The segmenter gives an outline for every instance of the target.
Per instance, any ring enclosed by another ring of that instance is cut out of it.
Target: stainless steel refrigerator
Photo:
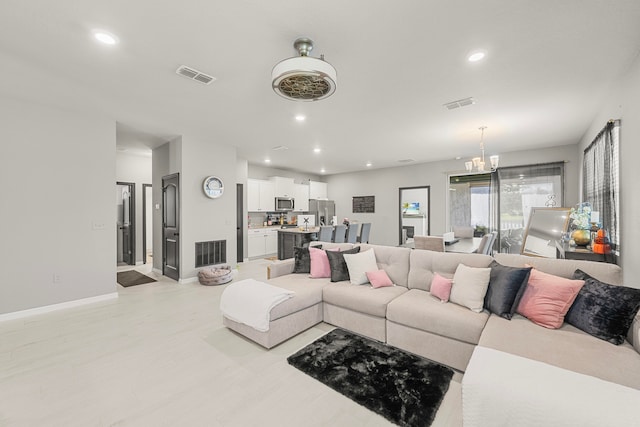
[[[309,214],[314,214],[316,217],[316,225],[330,225],[332,219],[335,215],[335,202],[332,200],[327,200],[309,199]]]

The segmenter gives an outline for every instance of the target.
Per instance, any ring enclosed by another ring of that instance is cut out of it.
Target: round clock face
[[[219,178],[214,176],[209,176],[204,180],[203,187],[204,192],[207,197],[212,198],[217,198],[223,195],[224,189],[223,181]]]

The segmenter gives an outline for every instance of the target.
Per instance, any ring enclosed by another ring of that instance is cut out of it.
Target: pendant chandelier
[[[477,157],[465,162],[465,167],[468,172],[486,172],[485,151],[484,143],[483,139],[484,131],[487,127],[482,125],[479,129],[481,131],[480,146],[481,156]],[[498,167],[499,161],[499,155],[494,155],[489,157],[490,163],[490,170],[491,172],[495,171]]]

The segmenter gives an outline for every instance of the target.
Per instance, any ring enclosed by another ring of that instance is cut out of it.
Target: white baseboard
[[[116,292],[107,294],[76,300],[50,305],[14,312],[4,314],[0,314],[0,322],[9,320],[13,320],[51,312],[60,310],[109,300],[118,298],[118,293]]]
[[[163,275],[161,269],[153,268],[152,267],[152,272],[157,274],[161,276]]]
[[[190,278],[181,279],[177,282],[180,284],[185,284],[197,282],[199,281],[198,278],[199,277],[192,277]]]

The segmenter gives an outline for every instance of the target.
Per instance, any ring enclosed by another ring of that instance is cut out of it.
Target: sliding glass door
[[[523,233],[529,219],[531,208],[536,207],[563,207],[564,162],[503,168],[498,168],[498,197],[500,252],[509,253],[520,253],[522,244]]]
[[[455,175],[449,176],[449,224],[452,231],[458,228],[473,228],[475,237],[480,237],[490,231],[491,221],[491,173],[484,173],[482,174]]]

